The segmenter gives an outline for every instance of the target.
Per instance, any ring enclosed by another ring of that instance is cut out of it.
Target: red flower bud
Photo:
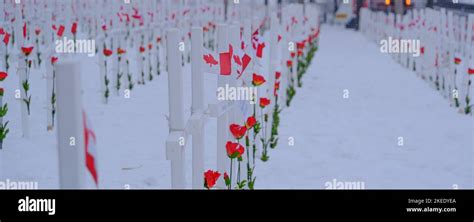
[[[277,71],[275,74],[275,79],[279,79],[281,76],[281,72]]]
[[[291,60],[287,60],[287,67],[290,68],[293,66],[293,61]]]
[[[71,29],[71,33],[74,34],[78,33],[77,32],[77,24],[75,21],[72,25]]]
[[[139,49],[140,54],[141,53],[144,53],[145,51],[145,49],[142,45]]]
[[[127,53],[125,52],[127,51],[119,47],[117,50],[117,54],[120,55]]]

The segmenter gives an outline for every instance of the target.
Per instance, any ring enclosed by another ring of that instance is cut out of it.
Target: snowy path
[[[449,107],[448,102],[414,73],[403,68],[392,60],[389,55],[380,54],[377,46],[364,38],[361,34],[333,27],[323,26],[319,52],[303,80],[304,88],[299,88],[291,107],[282,113],[280,131],[280,143],[276,150],[271,150],[269,162],[257,166],[259,187],[282,188],[325,188],[325,183],[334,180],[342,182],[365,182],[365,188],[441,188],[450,189],[456,186],[460,188],[473,188],[473,175],[474,123],[473,118],[456,113],[454,109]],[[288,137],[294,137],[295,145],[291,147],[286,143]],[[343,99],[343,92],[346,88],[350,93],[349,99]],[[398,146],[398,137],[403,137],[405,146]]]

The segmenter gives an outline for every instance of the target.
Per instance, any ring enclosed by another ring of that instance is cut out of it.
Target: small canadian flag
[[[98,182],[97,161],[96,136],[94,132],[91,127],[91,125],[89,121],[85,112],[83,110],[83,118],[84,138],[86,163],[85,163],[87,168],[93,179],[96,185],[97,186],[98,186]]]

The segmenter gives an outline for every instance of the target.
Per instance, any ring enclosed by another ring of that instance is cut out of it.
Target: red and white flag
[[[207,72],[216,74],[225,75],[231,75],[232,69],[233,48],[230,44],[229,47],[229,51],[225,52],[222,52],[218,55],[215,53],[208,50],[205,50],[204,55],[203,53],[204,66]]]
[[[96,136],[91,126],[90,122],[87,118],[86,114],[83,110],[83,118],[84,138],[86,163],[85,164],[95,183],[97,187],[98,186],[98,182],[97,161],[96,137]]]

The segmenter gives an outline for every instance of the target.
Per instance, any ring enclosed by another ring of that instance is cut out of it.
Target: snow
[[[278,148],[270,150],[270,160],[265,163],[258,161],[255,173],[257,177],[256,188],[324,188],[327,181],[363,181],[366,188],[452,188],[456,185],[460,188],[473,188],[473,149],[474,121],[472,117],[457,113],[440,94],[413,73],[397,64],[387,55],[380,54],[378,47],[367,40],[359,33],[332,26],[322,26],[320,48],[303,81],[303,88],[299,88],[290,108],[285,109],[281,114],[280,141]],[[144,86],[136,85],[129,99],[115,95],[115,91],[111,89],[111,99],[107,105],[101,103],[99,68],[95,57],[91,59],[85,56],[80,59],[83,69],[82,84],[84,88],[83,97],[84,107],[98,138],[99,174],[100,188],[122,189],[126,188],[153,189],[170,188],[170,164],[165,157],[165,141],[168,134],[168,94],[166,72]],[[41,189],[58,189],[58,164],[55,132],[46,132],[45,86],[42,69],[31,74],[32,99],[31,138],[21,139],[20,104],[14,97],[14,89],[18,89],[18,76],[12,73],[4,83],[5,99],[10,109],[7,117],[11,131],[4,144],[0,163],[3,170],[0,180],[37,181]],[[206,126],[206,169],[216,169],[216,121],[211,119]],[[216,77],[209,74],[206,78],[206,87],[209,102],[216,91]],[[186,107],[190,107],[191,78],[188,65],[185,69]],[[191,186],[191,148],[189,140],[186,151],[187,183]],[[288,137],[294,137],[295,146],[288,146]],[[349,99],[342,98],[344,89],[349,90]],[[404,137],[404,146],[398,146],[398,137]]]
[[[474,124],[472,117],[457,113],[442,96],[414,73],[395,63],[389,55],[381,54],[377,45],[371,43],[358,33],[324,25],[320,42],[320,49],[303,81],[303,88],[298,89],[292,106],[284,111],[281,117],[280,138],[294,137],[295,145],[290,147],[287,143],[280,143],[278,147],[270,153],[270,162],[257,165],[258,181],[262,186],[270,188],[326,188],[325,183],[334,179],[338,181],[361,181],[368,189],[397,188],[452,189],[456,185],[460,188],[473,188],[473,174]],[[349,99],[343,99],[343,93],[345,89],[349,90]],[[404,146],[398,146],[398,137],[404,137]]]

